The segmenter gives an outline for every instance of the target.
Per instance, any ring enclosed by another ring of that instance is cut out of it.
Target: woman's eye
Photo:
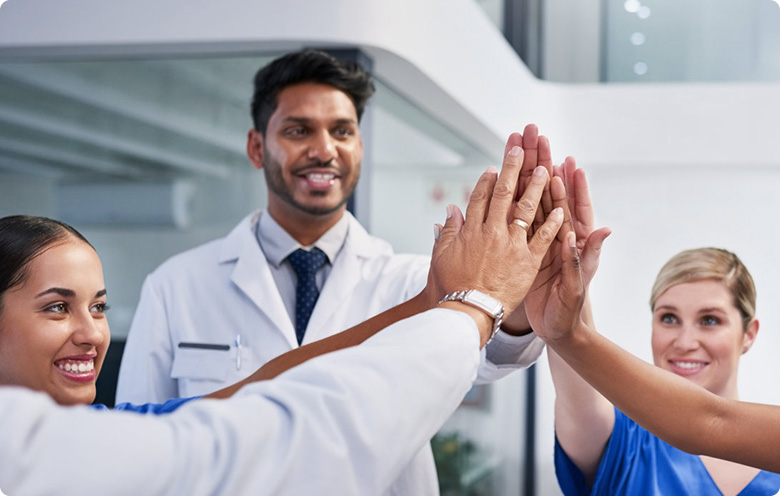
[[[103,314],[107,312],[110,308],[110,307],[111,306],[106,303],[99,303],[94,305],[90,310],[94,313],[98,313]]]
[[[677,323],[677,317],[672,314],[670,314],[666,313],[668,314],[663,314],[660,318],[660,322],[667,324],[673,324]]]
[[[705,326],[713,326],[718,325],[720,324],[720,320],[713,316],[706,316],[701,319],[701,324]]]
[[[56,303],[58,304],[51,305],[44,310],[47,312],[61,314],[65,313],[67,309],[66,305],[63,303]]]

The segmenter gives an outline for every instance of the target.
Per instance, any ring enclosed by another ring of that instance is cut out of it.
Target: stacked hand
[[[573,157],[568,157],[560,167],[555,167],[550,193],[553,207],[563,208],[566,220],[543,262],[536,280],[525,301],[525,308],[529,323],[537,335],[548,342],[565,337],[583,324],[591,325],[589,312],[583,312],[588,287],[596,271],[603,242],[611,232],[608,228],[594,229],[594,215],[584,171],[577,168]]]
[[[492,168],[482,174],[470,198],[465,218],[456,206],[448,206],[448,219],[443,226],[438,226],[439,232],[433,251],[427,293],[438,299],[450,292],[468,289],[476,289],[501,301],[507,314],[518,307],[528,292],[537,274],[541,262],[560,229],[564,217],[562,208],[552,209],[544,219],[537,217],[538,207],[549,184],[549,172],[545,167],[537,167],[522,180],[528,183],[517,200],[515,200],[524,163],[523,149],[519,146],[510,146],[499,174]],[[532,235],[521,224],[536,226]],[[512,221],[519,218],[518,224]]]

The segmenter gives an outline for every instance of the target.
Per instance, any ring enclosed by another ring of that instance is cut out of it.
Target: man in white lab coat
[[[504,314],[515,310],[529,290],[543,258],[565,218],[562,208],[554,209],[529,240],[525,229],[531,224],[549,176],[541,166],[534,175],[520,202],[514,202],[512,191],[518,182],[522,151],[516,146],[508,155],[501,173],[489,169],[480,179],[466,220],[456,208],[439,231],[426,290],[416,297],[348,331],[287,353],[273,362],[288,360],[277,379],[249,384],[229,399],[192,401],[170,415],[156,416],[92,411],[84,407],[61,408],[40,393],[0,385],[0,485],[7,494],[32,496],[62,492],[63,488],[82,487],[117,495],[211,495],[216,494],[360,496],[386,494],[411,457],[425,444],[457,406],[476,376],[480,349],[495,336]],[[325,354],[296,367],[296,357],[328,352],[366,340],[363,344]]]
[[[260,70],[256,76],[252,110],[255,128],[248,132],[247,153],[252,165],[264,171],[268,193],[268,208],[248,215],[228,236],[172,257],[146,278],[128,338],[117,385],[117,401],[141,403],[205,394],[237,382],[273,358],[303,344],[314,342],[358,323],[412,297],[424,287],[429,263],[428,257],[395,254],[387,242],[369,235],[345,208],[358,180],[363,147],[358,124],[366,102],[373,92],[373,82],[359,65],[340,62],[321,52],[308,50],[283,56]],[[501,331],[487,350],[487,359],[480,369],[480,379],[491,380],[536,361],[544,345],[528,332],[517,337]],[[431,450],[426,446],[394,485],[391,494],[436,495],[438,490]],[[301,286],[290,257],[300,249],[310,253],[320,249],[326,262],[315,273],[316,294],[308,293],[305,298],[316,301],[310,315],[299,308]]]

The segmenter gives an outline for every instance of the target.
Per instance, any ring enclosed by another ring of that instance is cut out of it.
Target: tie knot
[[[316,247],[309,251],[301,249],[297,249],[288,256],[288,259],[294,271],[299,278],[305,275],[313,274],[327,262],[327,256],[323,251]]]

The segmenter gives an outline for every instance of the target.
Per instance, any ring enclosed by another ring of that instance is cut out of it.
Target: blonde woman
[[[601,247],[609,229],[594,230],[592,210],[583,172],[576,170],[574,183],[566,182],[566,191],[552,194],[558,204],[571,205],[572,222],[560,232],[561,243],[551,249],[551,259],[546,262],[524,304],[535,333],[548,344],[558,399],[556,406],[556,432],[559,440],[558,467],[565,494],[777,494],[778,477],[749,467],[780,473],[780,407],[737,401],[736,378],[738,358],[751,347],[758,330],[753,282],[737,257],[723,250],[695,250],[678,255],[662,270],[653,292],[655,366],[633,356],[596,332],[586,301],[588,285],[597,268]],[[584,379],[579,381],[566,364]]]

